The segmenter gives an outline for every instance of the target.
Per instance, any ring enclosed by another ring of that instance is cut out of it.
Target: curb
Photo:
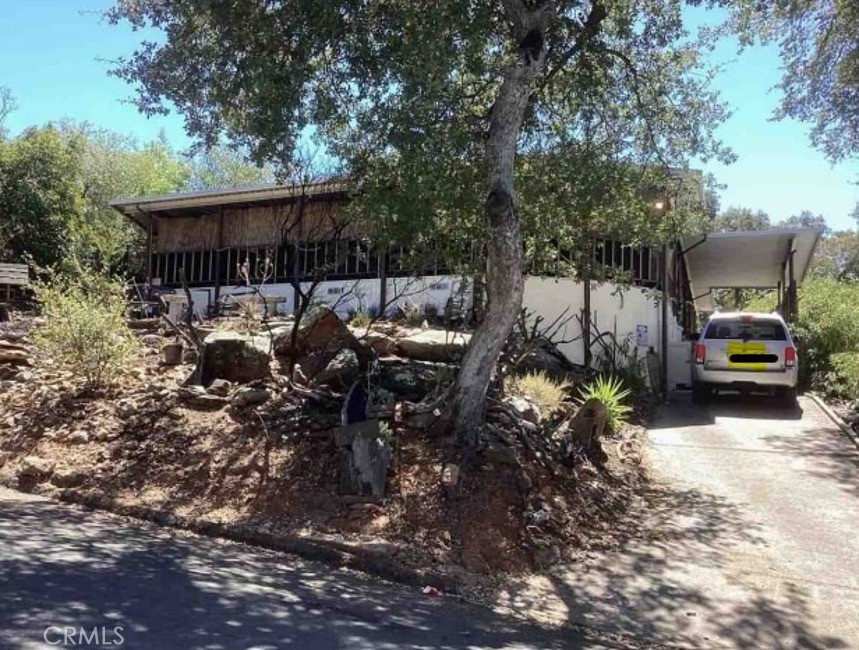
[[[853,431],[824,401],[820,396],[814,393],[805,393],[811,399],[848,438],[859,450],[859,439]]]
[[[87,509],[125,517],[156,525],[162,528],[188,532],[207,538],[230,541],[323,563],[339,568],[349,568],[409,586],[423,587],[430,585],[450,595],[459,595],[461,584],[449,576],[434,571],[415,569],[383,555],[388,551],[373,551],[355,547],[344,542],[275,534],[254,529],[248,526],[197,520],[141,506],[126,506],[117,504],[103,496],[83,494],[68,488],[52,495],[40,495],[36,492],[30,493],[63,503],[81,506]],[[4,485],[17,492],[21,492],[15,485]]]

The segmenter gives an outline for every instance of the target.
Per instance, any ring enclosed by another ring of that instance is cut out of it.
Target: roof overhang
[[[789,261],[792,254],[794,279],[799,283],[804,277],[822,231],[815,229],[774,229],[770,230],[714,233],[684,239],[682,243],[693,297],[697,308],[704,311],[713,311],[711,293],[713,289],[730,288],[752,288],[771,289],[786,281]]]
[[[110,202],[111,206],[146,229],[152,217],[168,217],[195,216],[212,212],[221,207],[236,207],[254,205],[260,205],[302,197],[315,198],[345,194],[346,184],[337,180],[305,184],[287,185],[271,184],[248,186],[225,189],[184,192],[120,199]]]

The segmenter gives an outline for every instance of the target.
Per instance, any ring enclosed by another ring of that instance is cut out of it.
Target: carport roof
[[[710,291],[719,288],[774,288],[786,280],[785,269],[790,253],[794,253],[794,277],[798,283],[803,279],[821,233],[821,230],[797,228],[734,232],[713,233],[684,239],[682,243],[688,271],[690,284],[697,308],[707,311],[712,310]]]

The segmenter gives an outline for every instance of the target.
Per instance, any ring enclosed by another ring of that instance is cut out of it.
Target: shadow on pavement
[[[364,576],[232,544],[196,537],[182,538],[106,516],[41,501],[13,498],[3,500],[0,512],[0,648],[9,649],[51,648],[42,637],[47,626],[70,626],[87,629],[122,626],[123,648],[152,650],[316,648],[521,648],[606,647],[569,630],[549,630],[524,624],[447,598],[431,599],[416,590],[373,580]]]
[[[793,407],[786,407],[777,398],[768,395],[725,393],[712,396],[705,405],[692,404],[690,392],[676,392],[671,394],[669,405],[661,409],[650,428],[654,430],[690,426],[702,426],[714,423],[717,417],[793,421],[801,420],[805,412],[798,402]]]

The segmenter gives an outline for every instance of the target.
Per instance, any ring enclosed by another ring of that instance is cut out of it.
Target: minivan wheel
[[[709,399],[711,394],[711,390],[706,384],[693,383],[692,390],[692,401],[696,404],[705,404]]]
[[[788,388],[786,387],[779,390],[779,397],[782,405],[787,408],[792,408],[796,406],[797,398],[797,387],[792,387]]]

